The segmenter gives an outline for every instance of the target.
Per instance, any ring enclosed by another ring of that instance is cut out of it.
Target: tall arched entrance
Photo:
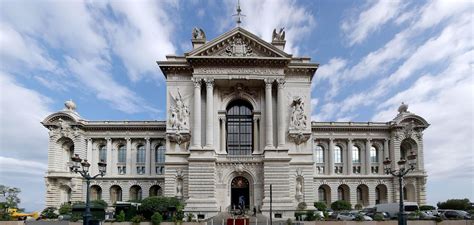
[[[250,203],[250,197],[249,182],[246,178],[242,176],[238,176],[233,179],[231,183],[231,205],[232,209],[236,209],[243,205],[246,209],[249,209]]]

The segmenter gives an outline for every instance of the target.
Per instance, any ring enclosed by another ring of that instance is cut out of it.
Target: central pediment
[[[291,55],[281,50],[246,30],[242,28],[238,27],[226,33],[225,33],[195,49],[190,52],[185,54],[186,58],[225,58],[240,57],[263,58],[268,58],[291,59]]]

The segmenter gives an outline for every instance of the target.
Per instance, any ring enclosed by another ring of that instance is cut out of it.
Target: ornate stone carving
[[[283,73],[284,72],[280,69],[276,68],[246,68],[236,67],[216,68],[201,67],[199,68],[194,68],[194,74],[214,75],[221,74],[234,74],[253,75],[282,75]],[[200,78],[193,78],[196,79],[202,79]],[[197,81],[192,80],[196,83]]]
[[[206,39],[206,36],[204,30],[200,28],[194,27],[192,31],[192,38],[195,39]]]
[[[225,50],[222,54],[222,55],[233,56],[241,57],[246,56],[252,56],[253,54],[253,50],[249,45],[249,44],[244,41],[241,37],[237,37],[231,41],[229,45],[225,48]]]
[[[177,169],[176,172],[176,196],[179,200],[180,199],[183,197],[183,180],[184,178],[182,169]]]
[[[189,114],[190,116],[189,108],[184,102],[183,98],[181,94],[178,89],[177,94],[177,96],[172,96],[170,92],[170,94],[175,103],[174,104],[170,109],[170,118],[169,122],[171,129],[176,130],[188,130],[189,128]]]
[[[403,133],[405,136],[405,138],[410,138],[412,135],[415,129],[415,124],[413,120],[411,120],[411,121],[405,124],[403,128]]]
[[[279,32],[277,34],[276,27],[273,31],[272,36],[272,40],[275,41],[284,41],[285,39],[285,33],[284,28],[280,28]]]
[[[290,120],[290,129],[301,131],[299,130],[306,130],[307,126],[307,119],[306,115],[304,111],[304,103],[301,97],[296,95],[293,99],[293,101],[290,106],[291,106],[292,112]]]
[[[223,91],[222,92],[222,98],[225,98],[230,95],[234,95],[234,94],[240,97],[241,97],[246,94],[247,94],[253,97],[253,98],[257,98],[258,94],[257,91],[251,89],[245,86],[241,83],[237,83],[234,87],[233,85],[230,89]]]
[[[242,175],[243,171],[244,173],[245,168],[243,164],[239,163],[240,164],[236,164],[235,167],[234,166],[236,172],[240,175]]]
[[[202,79],[200,78],[194,77],[191,79],[193,83],[195,88],[200,88],[201,86],[201,81]]]

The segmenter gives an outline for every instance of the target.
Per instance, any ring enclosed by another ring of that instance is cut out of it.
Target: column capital
[[[352,138],[347,138],[348,142],[351,143],[352,143],[354,139]]]
[[[275,81],[277,81],[278,87],[280,89],[284,88],[285,86],[286,80],[283,78],[279,78]]]
[[[267,88],[271,88],[272,85],[275,80],[274,78],[265,78],[264,80],[266,87]]]
[[[204,80],[206,84],[207,89],[208,88],[212,88],[214,85],[214,78],[205,78]]]
[[[194,77],[190,79],[193,81],[195,89],[196,88],[201,88],[201,81],[202,79],[200,78]]]
[[[108,142],[112,140],[112,138],[110,137],[105,137],[104,139]]]
[[[373,142],[372,141],[372,138],[368,138],[365,140],[369,143]]]
[[[146,137],[144,138],[146,142],[149,142],[150,141],[150,137]]]
[[[131,140],[131,139],[132,138],[128,137],[123,138],[128,142],[132,141]]]

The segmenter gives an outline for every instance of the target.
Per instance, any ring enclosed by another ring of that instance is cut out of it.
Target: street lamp
[[[99,176],[103,177],[106,171],[106,165],[107,165],[102,159],[98,164],[99,172],[100,173],[94,176],[90,176],[89,169],[91,165],[86,159],[82,160],[79,156],[80,155],[76,154],[70,158],[72,163],[70,167],[71,171],[78,173],[86,180],[86,205],[85,212],[83,218],[83,224],[85,225],[89,225],[90,218],[92,217],[90,210],[89,188],[90,184],[90,180],[97,178]],[[79,168],[82,167],[81,169]]]
[[[406,214],[405,216],[404,205],[403,181],[403,177],[411,171],[415,169],[416,161],[416,155],[414,152],[410,152],[412,153],[408,157],[407,155],[408,163],[408,167],[406,166],[407,160],[401,158],[397,163],[399,167],[398,170],[394,169],[391,168],[391,161],[388,157],[383,163],[384,165],[384,169],[386,174],[390,174],[393,176],[398,177],[399,181],[400,196],[399,207],[398,225],[407,225]]]

